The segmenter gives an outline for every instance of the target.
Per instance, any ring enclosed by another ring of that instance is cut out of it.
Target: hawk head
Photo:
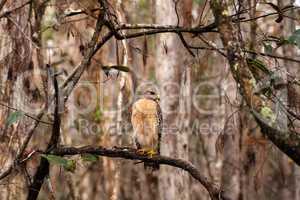
[[[145,90],[144,94],[143,92],[143,97],[147,99],[150,99],[155,101],[158,102],[160,101],[160,96],[153,90],[151,89],[147,89],[149,90]]]

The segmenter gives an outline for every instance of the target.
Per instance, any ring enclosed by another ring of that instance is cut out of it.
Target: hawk
[[[140,99],[135,102],[132,107],[132,112],[131,121],[133,128],[133,143],[140,153],[149,155],[151,157],[156,154],[159,155],[160,153],[160,144],[162,129],[162,116],[161,109],[159,103],[160,100],[158,95],[152,90],[146,90]],[[145,168],[149,167],[155,170],[159,169],[159,165],[155,163],[144,163]]]

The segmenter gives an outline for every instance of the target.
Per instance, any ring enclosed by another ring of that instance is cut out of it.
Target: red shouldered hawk
[[[145,153],[151,157],[155,154],[160,154],[160,144],[162,128],[162,116],[161,109],[159,103],[159,96],[155,92],[151,90],[147,90],[140,99],[135,102],[132,107],[132,112],[131,121],[133,128],[133,142],[135,146],[141,153],[145,154]],[[154,163],[145,163],[145,168],[150,167],[154,170],[159,169],[159,165]]]

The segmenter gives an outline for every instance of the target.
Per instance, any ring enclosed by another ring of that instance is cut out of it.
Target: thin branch
[[[182,43],[189,53],[194,57],[195,57],[195,55],[188,44],[187,43],[184,38],[182,34],[183,33],[178,33],[178,35]]]
[[[32,2],[32,0],[30,0],[21,5],[17,7],[10,10],[4,12],[0,14],[0,19],[7,16],[12,13],[15,12],[15,11],[20,9],[24,7]],[[1,3],[3,3],[3,1],[5,5],[5,2],[6,1],[8,0],[3,0]]]
[[[6,3],[8,1],[6,0],[2,0],[0,3],[0,10],[2,10],[2,9]]]
[[[173,0],[174,4],[174,7],[177,19],[177,26],[179,26],[180,22],[180,18],[178,12],[178,6],[177,8],[179,1],[180,0]]]
[[[20,32],[21,33],[23,34],[24,38],[25,38],[32,43],[35,48],[39,49],[40,47],[26,34],[22,29],[17,22],[14,21],[11,17],[7,16],[6,16],[8,20],[10,20],[16,27]]]
[[[222,52],[221,49],[222,48],[217,48],[217,45],[211,41],[204,40],[206,39],[200,36],[199,37],[201,40],[202,41],[207,45],[212,48],[213,48],[219,53],[223,56],[226,57],[226,53]]]
[[[52,72],[51,74],[53,81],[54,88],[55,94],[55,102],[54,117],[54,121],[52,129],[52,134],[46,150],[46,152],[48,152],[52,149],[57,147],[59,142],[60,132],[61,117],[59,113],[60,103],[59,91],[57,79],[56,75]],[[49,168],[50,164],[46,158],[41,158],[41,160],[40,164],[37,169],[32,182],[29,186],[28,197],[27,195],[27,200],[36,200],[38,196],[40,190],[43,184],[45,177],[48,176],[49,172]],[[51,70],[49,65],[47,65],[49,71],[50,70]]]
[[[248,19],[238,21],[240,22],[246,22],[260,19],[261,18],[270,17],[268,16],[278,15],[278,12],[274,12],[270,13],[262,15]],[[293,9],[299,9],[299,7],[293,6],[294,7],[289,7],[282,10],[282,13],[286,12]]]
[[[100,13],[98,17],[98,18],[95,30],[91,40],[88,44],[87,49],[87,50],[82,61],[77,68],[77,70],[72,72],[72,78],[71,75],[68,79],[68,82],[66,82],[62,85],[64,85],[67,87],[64,94],[65,100],[64,98],[65,102],[66,102],[69,96],[73,90],[75,86],[78,82],[80,78],[84,71],[85,71],[86,67],[90,65],[90,61],[97,51],[95,50],[97,47],[99,43],[97,43],[97,41],[100,35],[100,33],[104,24],[103,19],[103,13]],[[107,41],[108,40],[104,40],[102,45],[99,48]],[[68,88],[67,86],[68,84]]]
[[[145,162],[152,162],[157,163],[163,165],[168,165],[174,167],[179,168],[187,172],[204,186],[209,193],[211,198],[214,200],[225,199],[229,198],[224,197],[219,187],[209,180],[203,175],[200,172],[193,164],[187,161],[181,159],[177,159],[165,156],[155,155],[151,158],[145,155],[138,154],[135,149],[120,147],[109,148],[99,147],[83,146],[85,147],[63,147],[55,149],[50,153],[52,154],[62,156],[68,155],[72,155],[91,154],[108,157],[117,158],[122,158],[132,160],[139,160]]]
[[[264,53],[262,52],[257,52],[245,49],[243,49],[243,52],[256,55],[278,59],[293,62],[300,63],[300,60],[289,57],[277,55]],[[219,52],[221,54],[226,57],[225,53],[224,53],[220,51],[225,49],[223,48],[213,47],[213,45],[209,45],[207,41],[205,43],[211,47],[207,47],[199,46],[200,47],[188,45],[188,47],[192,49],[209,50],[215,50]]]
[[[263,53],[261,52],[257,52],[249,50],[243,50],[244,52],[256,55],[264,56],[273,58],[277,59],[286,60],[284,61],[289,61],[293,62],[300,63],[300,60],[299,60],[292,58],[284,56],[280,56],[276,55]]]
[[[5,103],[0,102],[0,105],[12,110],[17,111],[18,111],[22,112],[25,116],[30,118],[36,121],[40,121],[38,122],[42,123],[49,125],[52,125],[52,123],[40,120],[34,116],[31,115],[19,109],[17,109],[8,105],[4,104]]]
[[[199,24],[203,23],[202,22],[202,20],[204,12],[208,2],[208,0],[205,0],[205,2],[201,12],[200,11]]]
[[[87,11],[83,10],[79,10],[81,11],[76,11],[70,12],[65,15],[65,17],[69,17],[77,15],[84,14],[88,15]],[[101,10],[100,8],[97,8],[89,10],[89,12],[95,12]]]
[[[12,172],[16,165],[18,165],[21,158],[35,130],[38,125],[40,120],[44,114],[44,112],[40,112],[37,116],[36,118],[39,119],[32,125],[33,126],[29,128],[29,132],[27,133],[23,143],[21,147],[17,153],[15,158],[13,162],[9,165],[7,169],[0,173],[0,180],[6,177]]]
[[[147,25],[148,24],[143,24],[140,26],[139,24],[131,25],[127,24],[123,24],[115,28],[117,30],[115,31],[126,29],[153,29],[134,33],[131,33],[117,39],[124,39],[142,36],[147,35],[151,35],[161,33],[173,32],[174,33],[189,33],[198,34],[210,32],[216,32],[217,24],[215,23],[211,23],[210,25],[204,26],[195,27],[191,28],[187,28],[178,26],[174,26],[170,25],[164,26],[151,24]]]

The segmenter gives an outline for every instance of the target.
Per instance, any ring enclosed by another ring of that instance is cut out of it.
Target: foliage
[[[263,107],[262,107],[260,112],[262,116],[266,119],[270,120],[271,123],[274,123],[276,118],[276,117],[273,112],[272,109],[266,106],[265,106]]]
[[[297,45],[297,46],[300,50],[300,29],[298,29],[295,31],[294,32],[288,39],[288,41],[292,44]]]
[[[7,123],[8,126],[12,125],[14,123],[20,119],[20,118],[24,116],[24,113],[21,111],[17,111],[12,113],[11,113],[7,119],[6,123]]]
[[[272,54],[273,50],[273,48],[271,44],[269,43],[263,43],[264,49],[266,53],[271,54]]]
[[[102,112],[99,106],[97,106],[97,107],[94,114],[94,119],[96,122],[100,122],[103,114],[102,113]]]
[[[41,156],[47,159],[49,163],[54,164],[52,165],[57,165],[61,166],[66,170],[72,172],[74,172],[76,168],[76,164],[75,160],[67,159],[66,158],[54,155],[50,155],[42,154]]]
[[[247,62],[250,66],[260,70],[266,74],[270,74],[271,73],[269,69],[266,66],[263,61],[259,60],[260,59],[255,59],[247,58]]]

